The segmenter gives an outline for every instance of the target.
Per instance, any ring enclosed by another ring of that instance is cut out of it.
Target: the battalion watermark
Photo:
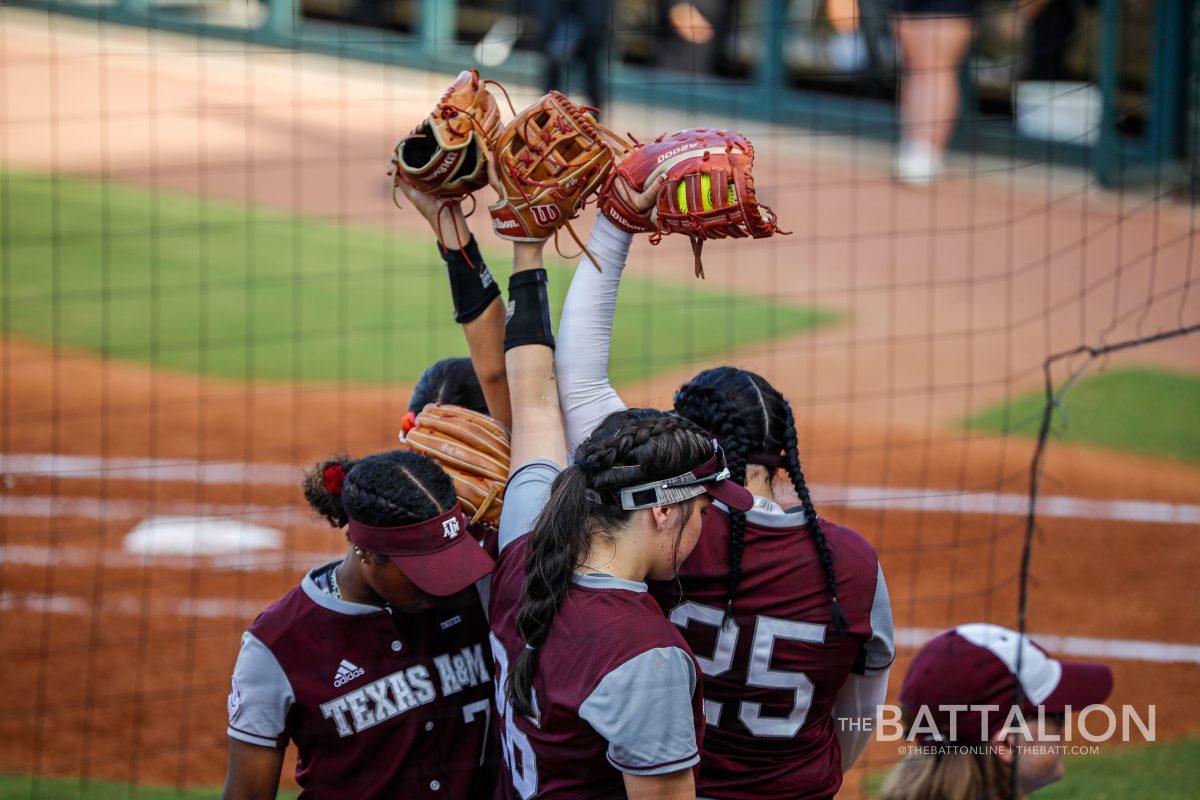
[[[968,753],[990,749],[992,740],[1012,740],[1015,750],[1036,754],[1060,752],[1068,755],[1095,754],[1102,743],[1139,741],[1152,742],[1156,741],[1156,708],[1153,704],[1141,709],[1127,704],[1116,708],[1097,704],[1078,709],[1066,708],[1064,713],[1048,713],[1040,707],[1030,712],[1018,706],[1004,707],[997,705],[946,705],[916,708],[907,719],[899,706],[887,704],[878,707],[876,717],[839,717],[836,722],[844,732],[872,732],[877,741],[900,743],[898,749],[902,754],[928,752],[935,755],[954,751]],[[969,722],[970,732],[960,731],[960,715]],[[1003,715],[1002,724],[997,728],[993,723]]]

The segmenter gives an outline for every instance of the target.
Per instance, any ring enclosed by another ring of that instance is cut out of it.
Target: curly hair
[[[382,527],[402,526],[432,518],[450,509],[457,500],[451,478],[431,458],[414,452],[395,450],[355,459],[343,454],[337,454],[316,464],[303,479],[302,486],[306,500],[314,510],[336,528],[346,526],[351,518],[363,524]],[[337,476],[332,486],[330,474]]]

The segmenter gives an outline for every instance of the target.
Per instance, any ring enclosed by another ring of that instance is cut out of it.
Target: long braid
[[[682,387],[675,395],[676,411],[715,433],[722,441],[733,478],[744,485],[747,456],[755,453],[784,454],[786,469],[812,532],[825,583],[833,601],[832,616],[834,629],[843,633],[848,625],[839,605],[833,560],[819,519],[814,508],[800,463],[794,417],[790,405],[770,383],[753,372],[726,366],[703,371]],[[727,615],[732,607],[741,574],[744,549],[745,515],[730,510],[730,528],[729,573],[727,577]]]
[[[571,585],[574,570],[588,542],[586,487],[587,478],[583,468],[573,464],[557,476],[551,487],[552,502],[548,502],[529,536],[530,545],[526,558],[521,607],[516,618],[516,630],[526,644],[510,669],[505,691],[511,704],[518,713],[531,717],[535,715],[532,688],[540,648],[547,638],[554,619]]]
[[[512,664],[504,691],[517,713],[534,717],[533,682],[538,663],[538,653],[571,586],[575,569],[586,555],[592,537],[611,535],[634,514],[608,502],[594,503],[587,499],[588,488],[609,497],[621,488],[679,474],[711,457],[712,450],[705,433],[692,423],[671,413],[637,409],[612,414],[577,448],[575,463],[560,473],[551,486],[549,499],[529,534],[522,604],[516,619],[516,629],[526,644]]]
[[[849,624],[840,608],[833,561],[821,524],[812,502],[810,493],[800,463],[797,436],[793,412],[786,399],[780,398],[786,409],[786,419],[784,435],[784,451],[787,471],[800,502],[806,519],[812,532],[827,588],[832,598],[831,620],[835,631],[844,634]]]
[[[688,384],[675,393],[674,404],[676,412],[707,429],[718,437],[723,449],[732,480],[742,485],[746,482],[747,457],[752,449],[751,436],[747,429],[746,418],[728,394],[707,386],[695,386]],[[746,513],[728,508],[729,530],[729,569],[726,580],[726,616],[731,615],[742,573],[742,562],[745,546]]]

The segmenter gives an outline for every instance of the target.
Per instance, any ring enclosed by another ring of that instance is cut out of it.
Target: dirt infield
[[[1064,347],[1161,329],[1200,316],[1200,293],[1170,292],[1190,276],[1195,222],[1190,208],[1100,193],[1078,172],[966,172],[930,193],[899,190],[887,183],[879,152],[798,132],[751,127],[765,160],[758,182],[795,234],[790,238],[707,248],[706,270],[715,283],[843,310],[847,324],[729,357],[770,377],[797,406],[803,450],[822,514],[862,531],[880,551],[901,629],[935,628],[976,618],[1013,624],[1022,519],[1003,508],[960,512],[864,507],[846,500],[845,487],[910,488],[915,496],[1024,492],[1030,443],[965,434],[952,424],[975,409],[1038,385],[1041,358]],[[233,462],[244,466],[236,479],[122,479],[121,474],[0,475],[0,771],[80,775],[148,783],[208,785],[221,781],[224,763],[224,697],[239,634],[256,610],[288,589],[321,553],[336,554],[339,538],[304,514],[298,490],[267,476],[267,464],[302,465],[338,449],[361,453],[390,446],[410,387],[233,382],[179,374],[10,339],[0,342],[0,452]],[[443,90],[445,78],[77,23],[3,10],[1,157],[5,166],[96,175],[337,218],[414,228],[413,216],[392,210],[383,171],[393,138]],[[1200,645],[1194,598],[1200,555],[1197,525],[1154,522],[1135,511],[1120,520],[1083,512],[1043,520],[1035,549],[1030,630],[1100,640]],[[1066,498],[1200,504],[1200,468],[1055,444],[1048,453],[1045,492]],[[284,548],[236,567],[198,558],[142,560],[122,549],[123,536],[144,516],[197,511],[266,524],[285,532]],[[1156,704],[1159,736],[1200,731],[1189,710],[1200,700],[1200,661],[1116,659],[1116,703]],[[690,276],[687,245],[669,240],[657,248],[636,244],[630,263],[661,276]],[[1139,361],[1200,371],[1200,349],[1185,340],[1139,351]],[[663,406],[691,366],[624,389],[629,401]],[[684,118],[619,106],[618,125],[638,130],[687,125]],[[890,759],[879,744],[869,754],[876,764]],[[911,650],[903,649],[892,694]]]

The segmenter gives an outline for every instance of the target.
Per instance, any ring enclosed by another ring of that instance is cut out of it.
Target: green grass
[[[1184,800],[1195,797],[1195,781],[1200,772],[1200,739],[1189,738],[1183,740],[1122,748],[1091,756],[1074,756],[1066,758],[1066,776],[1063,781],[1036,793],[1037,800]],[[125,784],[90,781],[84,787],[78,779],[31,778],[24,776],[0,776],[0,800],[115,800],[135,797],[141,800],[166,800],[171,797],[186,800],[212,800],[221,796],[218,789],[178,791],[174,789],[154,787],[131,787]],[[876,794],[885,774],[871,775],[867,783],[872,796]],[[280,797],[294,797],[294,792],[281,793]]]
[[[1035,794],[1039,800],[1172,800],[1197,797],[1196,777],[1200,775],[1200,739],[1193,739],[1124,748],[1094,756],[1080,756],[1067,759],[1064,781]]]
[[[84,784],[78,779],[50,778],[33,778],[26,776],[0,776],[0,800],[126,800],[133,797],[142,800],[216,800],[221,797],[221,789],[203,789],[179,790],[172,788],[143,786],[135,787],[121,783],[102,781],[88,781]],[[281,792],[279,798],[295,798],[296,791]]]
[[[1055,412],[1052,437],[1059,440],[1093,445],[1109,449],[1190,461],[1200,461],[1200,376],[1181,374],[1153,368],[1135,367],[1112,369],[1083,379],[1066,393],[1062,407]],[[965,424],[970,428],[1035,437],[1040,426],[1043,395],[1039,392],[1019,398],[1010,405],[991,408],[968,419]]]
[[[1,172],[0,212],[5,304],[0,309],[8,333],[179,370],[236,378],[381,381],[412,380],[434,359],[467,353],[461,332],[452,320],[444,270],[429,237],[406,236],[371,227],[289,216],[236,204],[81,178]],[[644,280],[633,266],[624,280],[614,335],[613,381],[619,382],[642,378],[692,360],[709,360],[731,349],[833,322],[833,312],[780,304],[766,298],[715,291],[681,271],[679,284]],[[550,265],[552,296],[559,307],[574,268],[557,262]],[[485,254],[502,284],[507,284],[506,254],[501,250]]]
[[[1200,739],[1188,738],[1177,741],[1127,747],[1104,751],[1096,755],[1068,757],[1065,762],[1065,777],[1061,782],[1039,791],[1033,796],[1040,800],[1181,800],[1196,797],[1196,779],[1200,772]],[[871,796],[876,796],[886,771],[870,776],[867,782]]]

